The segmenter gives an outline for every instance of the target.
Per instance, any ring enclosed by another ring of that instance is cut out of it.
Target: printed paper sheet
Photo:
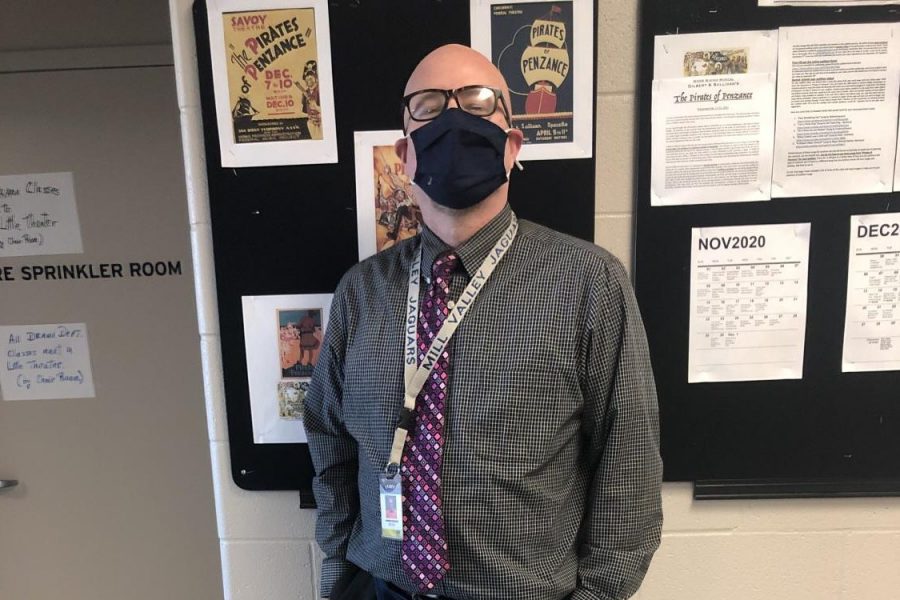
[[[777,48],[777,31],[747,31],[737,32],[657,36],[655,41],[652,125],[652,143],[651,206],[769,200],[770,196],[772,153],[775,119],[775,79]]]
[[[810,223],[757,225],[692,229],[689,365],[689,383],[704,382],[788,379],[801,379],[805,341]]]
[[[772,197],[809,196],[887,192],[892,190],[897,130],[898,93],[900,89],[900,50],[897,24],[889,23],[796,27],[788,27],[780,29],[776,137],[772,190]]]
[[[843,353],[843,372],[900,370],[900,213],[851,216],[850,253],[848,267],[846,314]]]

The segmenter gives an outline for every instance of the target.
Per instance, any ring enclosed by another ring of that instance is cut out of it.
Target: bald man
[[[317,539],[325,555],[321,572],[321,595],[334,600],[436,598],[459,600],[618,600],[630,597],[638,588],[660,539],[661,507],[656,394],[641,319],[622,264],[599,247],[517,218],[508,205],[510,175],[522,144],[522,133],[512,127],[507,83],[489,60],[467,47],[452,45],[433,50],[412,72],[403,97],[404,138],[395,144],[415,191],[426,227],[422,233],[352,267],[338,285],[322,350],[305,403],[305,424],[315,469],[314,490],[318,508]]]

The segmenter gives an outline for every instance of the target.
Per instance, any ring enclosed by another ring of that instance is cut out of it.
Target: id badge
[[[382,536],[389,539],[402,540],[403,534],[403,517],[401,477],[399,473],[392,476],[383,472],[380,477],[380,500],[381,516]]]

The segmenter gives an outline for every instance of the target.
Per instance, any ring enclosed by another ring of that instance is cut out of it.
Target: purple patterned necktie
[[[420,591],[426,592],[434,588],[435,583],[443,578],[450,566],[442,510],[441,485],[441,472],[443,457],[443,437],[445,401],[447,396],[449,355],[446,350],[439,358],[416,400],[416,425],[408,440],[401,463],[404,486],[404,532],[402,546],[402,563],[404,571],[417,585]],[[424,294],[418,322],[418,360],[420,364],[448,313],[449,278],[458,265],[458,256],[448,252],[440,255],[434,262],[432,268],[432,279]]]

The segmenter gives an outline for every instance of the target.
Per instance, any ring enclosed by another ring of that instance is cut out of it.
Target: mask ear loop
[[[521,162],[517,158],[514,163],[514,164],[518,169],[520,171],[524,171],[524,167]],[[512,129],[513,128],[508,128],[504,130],[507,135]],[[510,172],[507,172],[507,180],[509,180]]]

